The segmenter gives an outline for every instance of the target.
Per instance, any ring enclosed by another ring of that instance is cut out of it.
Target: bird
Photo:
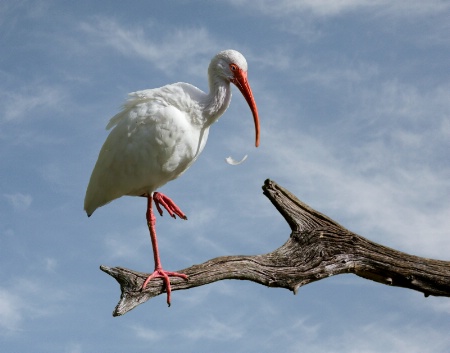
[[[146,218],[152,245],[155,268],[143,283],[141,290],[145,291],[148,282],[154,278],[161,278],[167,294],[167,305],[171,305],[171,294],[170,277],[178,277],[188,280],[187,275],[164,270],[160,259],[155,225],[156,220],[152,205],[154,201],[158,214],[163,215],[163,208],[174,218],[188,219],[181,210],[171,199],[157,190],[167,183],[179,177],[196,161],[206,144],[210,128],[228,108],[232,97],[231,84],[235,85],[243,95],[252,112],[255,128],[255,146],[259,147],[260,137],[260,124],[257,106],[247,77],[248,65],[246,60],[240,52],[231,49],[221,51],[211,59],[208,69],[209,92],[207,93],[190,84],[181,82],[170,84],[159,88],[137,91],[130,94],[121,111],[110,119],[105,129],[111,130],[100,151],[88,184],[84,201],[84,209],[89,217],[98,208],[122,196],[138,196],[147,198]]]

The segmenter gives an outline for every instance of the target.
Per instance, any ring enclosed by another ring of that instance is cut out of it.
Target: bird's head
[[[252,112],[255,125],[256,139],[255,146],[259,147],[259,138],[260,132],[259,117],[257,108],[250,85],[249,85],[247,77],[247,70],[248,68],[246,60],[242,54],[234,50],[225,50],[218,53],[211,62],[209,70],[211,70],[218,76],[236,85],[246,100]]]

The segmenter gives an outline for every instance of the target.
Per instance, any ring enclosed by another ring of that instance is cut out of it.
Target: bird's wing
[[[157,94],[156,93],[158,89],[150,89],[146,90],[129,93],[127,101],[124,103],[122,111],[117,114],[111,118],[106,127],[107,131],[108,130],[117,125],[121,120],[125,119],[131,110],[138,104],[143,102],[147,102],[149,103],[156,99]]]
[[[133,92],[128,94],[128,98],[123,107],[122,111],[112,117],[106,127],[107,131],[108,130],[115,126],[129,114],[140,103],[154,103],[160,106],[171,106],[175,107],[179,110],[186,113],[190,119],[197,120],[201,123],[201,116],[199,116],[199,104],[204,98],[206,94],[195,86],[183,82],[179,82],[154,89],[150,89]]]
[[[195,107],[195,103],[190,102],[188,97],[180,101],[180,87],[166,86],[156,90],[141,91],[131,94],[122,111],[110,120],[107,128],[113,128],[106,140],[100,152],[86,192],[85,203],[85,209],[89,215],[97,208],[111,201],[124,195],[139,195],[153,191],[183,173],[196,158],[204,145],[207,134],[191,122],[192,117],[199,114]]]

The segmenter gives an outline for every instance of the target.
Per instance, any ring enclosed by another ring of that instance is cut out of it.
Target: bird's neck
[[[225,112],[229,105],[231,100],[231,91],[230,82],[223,79],[219,77],[209,77],[209,92],[205,98],[204,107],[203,113],[206,125],[210,125],[218,120],[221,115]]]

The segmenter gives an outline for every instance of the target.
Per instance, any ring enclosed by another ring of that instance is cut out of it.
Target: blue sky
[[[99,265],[120,266],[148,272],[153,269],[151,246],[145,222],[145,199],[124,197],[98,210],[89,220],[83,211],[83,199],[88,180],[100,148],[108,133],[104,128],[130,92],[183,80],[207,90],[206,70],[211,58],[220,50],[232,48],[244,53],[249,65],[249,78],[261,117],[261,146],[255,150],[253,123],[249,109],[236,88],[229,110],[212,128],[205,151],[187,173],[161,190],[176,201],[190,220],[177,222],[166,216],[157,220],[162,263],[169,270],[179,270],[220,255],[257,254],[273,251],[287,240],[290,228],[260,191],[265,179],[270,178],[349,229],[373,241],[419,256],[450,260],[450,65],[450,2],[435,0],[365,0],[195,1],[7,1],[0,3],[0,345],[5,352],[275,352],[448,352],[450,348],[450,299],[424,297],[420,293],[378,284],[350,275],[341,275],[302,287],[296,296],[287,290],[268,288],[250,282],[224,281],[190,290],[174,292],[170,310],[160,295],[120,318],[110,316],[121,293],[115,281],[99,270]],[[240,160],[246,153],[250,157],[240,166],[230,166],[224,160],[228,155]]]

